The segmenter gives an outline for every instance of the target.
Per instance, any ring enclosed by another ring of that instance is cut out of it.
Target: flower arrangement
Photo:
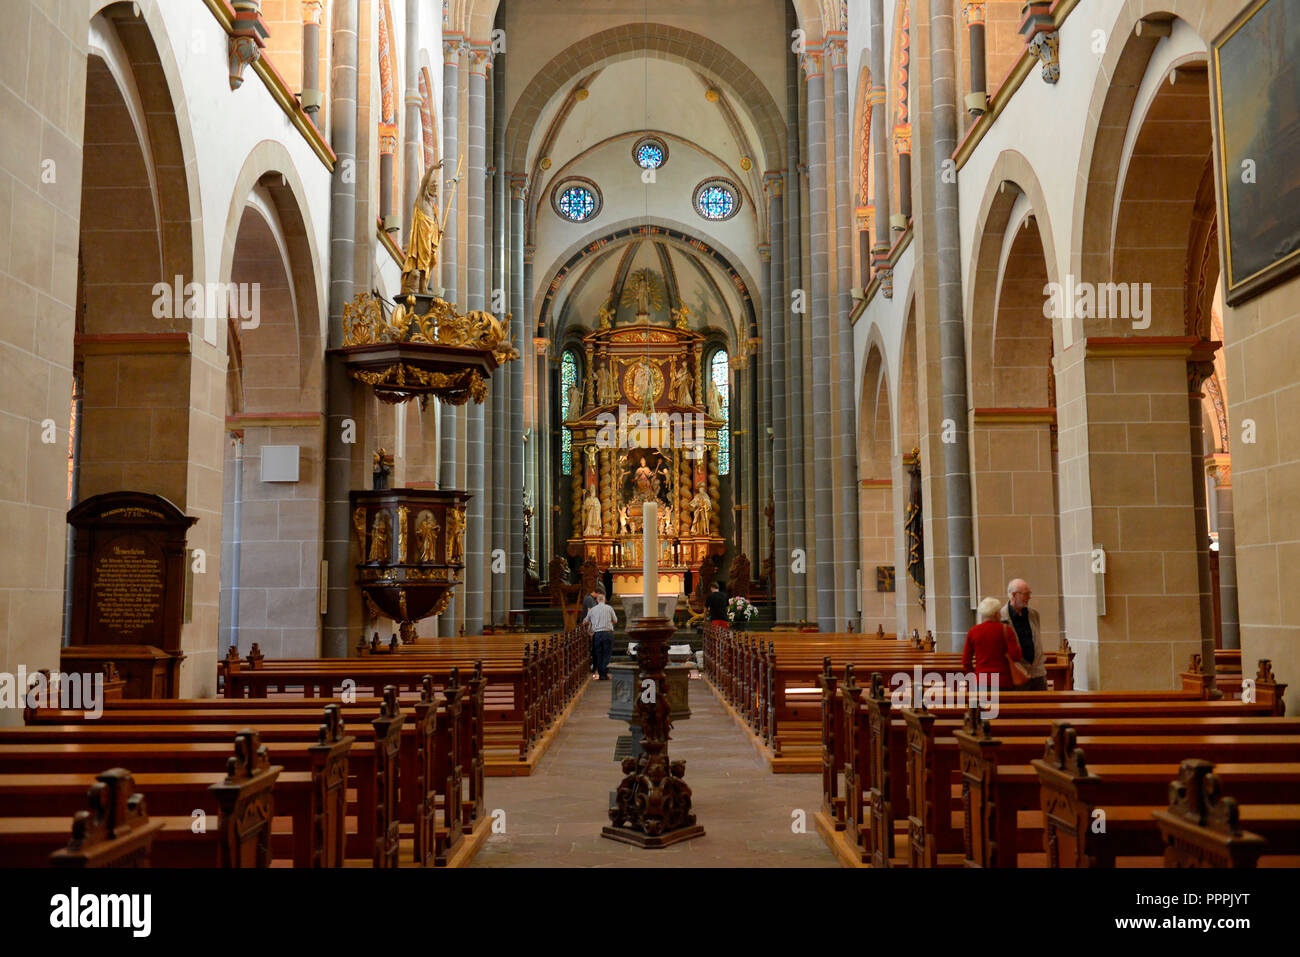
[[[758,611],[757,607],[742,596],[736,596],[729,599],[727,607],[728,616],[733,628],[738,628],[757,615]]]

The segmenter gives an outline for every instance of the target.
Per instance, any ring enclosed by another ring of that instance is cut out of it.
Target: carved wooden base
[[[638,720],[643,730],[641,753],[622,761],[624,775],[609,811],[610,825],[603,828],[602,837],[644,848],[664,847],[702,835],[704,831],[691,811],[691,790],[684,780],[685,761],[670,762],[667,745],[671,725],[669,700],[666,679],[667,647],[674,630],[671,622],[663,618],[639,618],[628,627],[628,639],[637,643],[638,663],[642,678],[634,690]]]
[[[655,836],[648,835],[638,830],[626,827],[604,826],[600,836],[616,841],[647,849],[663,848],[704,835],[705,831],[702,825],[694,824]]]

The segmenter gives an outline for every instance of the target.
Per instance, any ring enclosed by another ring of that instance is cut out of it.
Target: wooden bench
[[[1155,857],[1165,851],[1165,835],[1157,825],[1160,814],[1169,815],[1169,765],[1141,765],[1145,775],[1135,769],[1126,774],[1089,768],[1074,727],[1063,721],[1054,723],[1043,757],[1030,761],[1040,783],[1042,844],[1049,867],[1109,867],[1122,857]],[[1168,819],[1172,832],[1179,832],[1193,810],[1202,828],[1210,818],[1223,827],[1219,832],[1223,838],[1210,846],[1223,849],[1232,866],[1253,866],[1266,841],[1273,854],[1300,854],[1300,781],[1273,772],[1274,765],[1223,764],[1224,773],[1213,778],[1207,776],[1214,766],[1210,761],[1195,759],[1181,762],[1178,780],[1173,783],[1172,806],[1186,812]],[[1217,808],[1218,795],[1201,790],[1218,783],[1225,774],[1239,797],[1260,803],[1249,805],[1246,816],[1254,834],[1251,840],[1241,835],[1234,803]],[[1249,865],[1234,859],[1234,851],[1254,850]],[[1189,786],[1198,792],[1189,796]]]
[[[463,835],[483,823],[482,696],[484,677],[478,671],[463,683],[455,669],[442,696],[434,696],[431,676],[426,676],[414,722],[402,721],[395,687],[386,688],[374,726],[375,739],[349,750],[356,784],[355,832],[346,836],[349,856],[368,856],[377,867],[395,865],[400,825],[409,824],[415,833],[416,862],[445,864]],[[105,757],[147,769],[198,770],[209,765],[216,740],[227,740],[227,726],[211,721],[248,718],[225,702],[216,703],[211,715],[202,711],[203,702],[171,702],[183,705],[186,717],[204,716],[208,721],[181,725],[167,723],[178,711],[164,707],[105,711],[107,721],[143,714],[156,718],[152,723],[121,725],[90,723],[55,725],[43,723],[48,714],[29,712],[29,727],[0,732],[0,770],[33,771],[57,767],[70,771],[84,771],[87,762],[102,762]],[[331,769],[326,758],[338,751],[344,705],[331,703],[318,741],[312,743],[313,718],[296,705],[277,709],[274,698],[259,703],[258,714],[291,720],[272,726],[278,755],[290,772],[315,770],[318,782],[312,793],[338,795],[329,815],[312,814],[302,831],[314,833],[323,826],[337,835],[345,818],[342,797],[348,770]],[[438,806],[444,808],[445,820],[431,831],[428,824]],[[300,867],[314,859],[297,848],[294,861]],[[320,866],[343,863],[343,849]],[[461,798],[462,782],[468,782],[469,795]]]
[[[874,673],[870,689],[859,688],[850,665],[842,685],[829,673],[823,677],[824,712],[822,762],[823,808],[830,830],[845,830],[863,859],[892,860],[892,820],[908,820],[912,863],[929,867],[939,854],[961,849],[961,838],[949,825],[949,780],[960,764],[954,737],[935,738],[935,721],[943,732],[951,735],[962,712],[951,707],[933,712],[903,710],[895,716],[882,676]],[[1125,693],[1085,692],[1011,692],[999,695],[1000,727],[1029,736],[1025,762],[1038,755],[1046,723],[1026,720],[1084,715],[1090,733],[1098,735],[1160,734],[1170,722],[1201,718],[1179,730],[1204,734],[1237,730],[1236,721],[1254,715],[1262,720],[1251,729],[1257,733],[1294,732],[1298,722],[1272,716],[1274,704],[1192,700],[1180,692],[1137,692],[1138,701],[1125,700]],[[888,819],[891,827],[875,831],[875,821]],[[968,768],[965,756],[959,759],[963,771]],[[877,834],[882,844],[873,847]]]

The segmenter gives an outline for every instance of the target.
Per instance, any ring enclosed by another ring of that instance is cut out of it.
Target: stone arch
[[[968,368],[990,367],[995,357],[1001,286],[1007,275],[1007,255],[1021,240],[1013,231],[1025,228],[1029,217],[1040,246],[1045,278],[1043,284],[1060,281],[1052,227],[1046,196],[1028,160],[1017,150],[1005,150],[994,163],[979,207],[965,293],[968,320],[967,349]],[[1004,404],[979,394],[980,380],[973,375],[971,387],[973,404],[978,407]],[[1059,353],[1064,346],[1060,339],[1060,320],[1050,320],[1048,336],[1053,342],[1048,353]],[[1040,310],[1045,290],[1039,287]]]
[[[649,228],[657,229],[655,237],[682,247],[692,255],[702,255],[711,259],[728,275],[745,309],[745,316],[736,316],[737,326],[733,333],[737,343],[747,337],[745,330],[757,321],[757,305],[754,300],[759,288],[736,254],[721,244],[701,240],[684,224],[668,219],[639,217],[625,220],[591,233],[575,242],[562,252],[538,275],[544,278],[544,290],[537,311],[538,334],[549,335],[551,320],[550,311],[556,293],[574,269],[578,268],[584,259],[607,248],[610,243],[648,235]]]
[[[500,0],[445,0],[444,30],[460,28],[470,36],[485,37],[490,35]],[[795,12],[799,28],[805,32],[805,42],[810,45],[820,43],[826,31],[835,29],[837,21],[843,17],[843,8],[838,0],[828,0],[841,8],[839,17],[824,15],[822,7],[823,0],[789,0]],[[844,29],[847,24],[841,24],[839,29]]]
[[[893,429],[890,396],[889,367],[879,329],[873,326],[869,332],[858,417],[858,548],[863,577],[861,629],[865,631],[887,626],[887,630],[894,630],[897,610],[893,592],[881,592],[875,586],[876,566],[895,566],[895,534],[893,472]],[[895,576],[895,590],[899,586]]]
[[[737,56],[708,37],[665,24],[641,23],[621,25],[584,37],[556,55],[532,77],[510,113],[506,134],[510,150],[505,169],[526,170],[528,153],[536,125],[549,101],[572,84],[575,76],[593,68],[633,57],[650,56],[690,66],[733,94],[744,105],[758,133],[763,153],[759,169],[782,169],[786,126],[775,101],[760,79]]]
[[[1138,0],[1121,8],[1110,32],[1098,69],[1084,124],[1070,231],[1068,272],[1084,281],[1107,282],[1112,274],[1112,250],[1120,192],[1124,184],[1127,161],[1125,145],[1133,127],[1134,113],[1160,37],[1148,30],[1138,37],[1133,31],[1140,20],[1173,22],[1189,29],[1200,39],[1201,57],[1208,48],[1208,38],[1200,34],[1195,25],[1175,14],[1168,0]]]

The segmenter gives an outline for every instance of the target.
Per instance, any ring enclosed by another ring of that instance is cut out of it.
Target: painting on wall
[[[1221,240],[1225,300],[1230,305],[1238,305],[1300,270],[1300,141],[1300,9],[1288,0],[1261,0],[1250,5],[1214,40],[1212,51],[1212,97],[1217,137]]]

